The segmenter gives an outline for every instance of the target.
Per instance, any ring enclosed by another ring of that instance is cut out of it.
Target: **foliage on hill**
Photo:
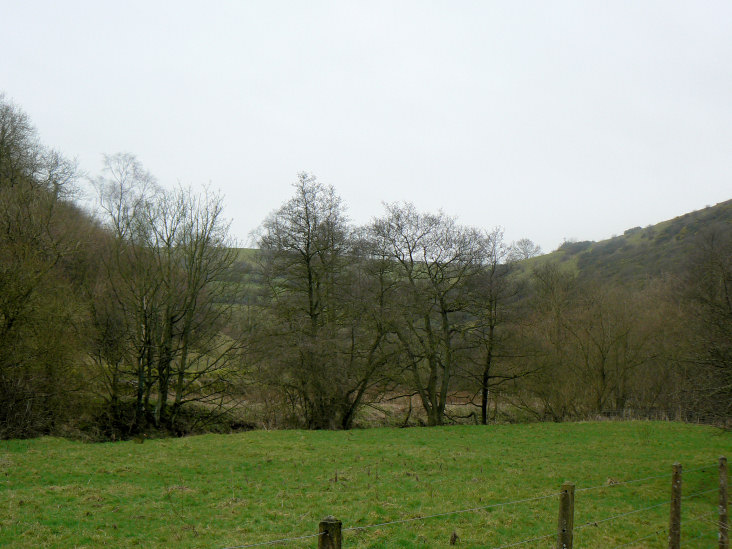
[[[84,375],[78,365],[77,345],[83,344],[84,311],[80,279],[89,258],[76,244],[82,234],[93,237],[98,229],[66,198],[72,190],[77,168],[59,154],[40,145],[30,122],[23,112],[0,96],[0,437],[55,431],[69,419],[71,409],[79,404],[77,389]]]
[[[624,234],[601,241],[565,242],[554,252],[543,257],[544,260],[574,264],[581,278],[616,283],[625,283],[666,274],[680,275],[687,268],[689,255],[693,252],[700,236],[715,227],[724,232],[732,233],[732,199],[701,210],[694,211],[660,223],[643,228],[637,227],[626,230]]]
[[[520,274],[532,289],[524,296],[544,333],[542,360],[554,356],[555,365],[540,369],[539,393],[546,390],[547,410],[571,410],[574,396],[563,402],[559,388],[566,379],[584,379],[584,388],[598,396],[597,409],[610,405],[621,409],[628,404],[625,397],[615,398],[630,388],[635,405],[684,409],[726,422],[732,412],[732,205],[731,200],[642,229],[638,227],[627,230],[623,235],[599,242],[566,242],[553,253],[524,262]]]
[[[105,174],[95,180],[102,214],[97,219],[82,211],[72,200],[79,176],[75,165],[39,143],[35,129],[23,111],[0,96],[0,437],[23,437],[84,428],[98,437],[118,438],[150,428],[185,432],[190,409],[199,406],[199,420],[221,409],[223,387],[237,378],[231,365],[241,341],[225,331],[230,322],[228,274],[233,258],[223,217],[221,197],[215,194],[197,195],[185,189],[165,192],[131,155],[108,156]]]

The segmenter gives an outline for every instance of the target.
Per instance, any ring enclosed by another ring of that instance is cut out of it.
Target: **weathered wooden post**
[[[560,495],[559,519],[558,520],[557,549],[572,549],[573,545],[574,500],[575,484],[567,482],[562,485]]]
[[[672,483],[670,511],[669,536],[668,549],[680,549],[681,525],[681,508],[682,486],[682,465],[676,462],[673,466]]]
[[[342,522],[331,515],[320,521],[319,528],[318,549],[342,549]]]
[[[727,487],[728,483],[727,472],[727,457],[719,457],[719,514],[718,518],[719,526],[719,549],[729,549],[729,533],[728,510],[728,504]]]

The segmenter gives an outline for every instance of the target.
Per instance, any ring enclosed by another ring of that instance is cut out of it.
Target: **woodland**
[[[42,144],[26,112],[0,95],[0,439],[53,435],[92,440],[108,440],[262,428],[350,429],[379,425],[428,425],[648,417],[729,425],[732,414],[732,200],[652,226],[637,227],[603,242],[567,242],[546,255],[531,241],[506,242],[502,230],[467,227],[445,213],[420,212],[412,203],[391,203],[367,226],[354,226],[335,188],[306,173],[296,175],[290,198],[261,222],[256,249],[240,249],[230,233],[222,195],[214,190],[161,186],[132,154],[109,154],[101,174],[89,177],[61,153]],[[93,208],[79,195],[82,184],[93,190]]]

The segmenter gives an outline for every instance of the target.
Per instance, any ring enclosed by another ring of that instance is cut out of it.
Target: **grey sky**
[[[348,205],[352,220],[361,223],[383,212],[381,202],[409,200],[425,211],[441,208],[464,223],[489,228],[502,224],[509,240],[528,236],[549,252],[567,238],[600,240],[633,226],[649,224],[732,198],[732,2],[560,1],[295,1],[133,2],[0,0],[0,89],[31,116],[44,142],[79,160],[81,167],[92,175],[99,171],[102,153],[133,152],[165,185],[209,183],[225,193],[235,235],[242,239],[289,196],[298,171],[308,171],[335,187]]]

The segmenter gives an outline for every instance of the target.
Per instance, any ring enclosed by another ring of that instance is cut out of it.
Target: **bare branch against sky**
[[[98,173],[103,153],[132,152],[165,185],[209,183],[223,190],[235,233],[242,239],[289,196],[298,171],[309,171],[341,193],[355,222],[382,214],[382,202],[409,200],[425,211],[441,208],[464,223],[487,227],[504,225],[508,240],[529,237],[551,251],[565,238],[602,239],[636,225],[645,225],[732,198],[732,4],[728,1],[499,2],[359,1],[185,1],[66,2],[0,0],[0,89],[30,115],[45,143],[77,158],[86,172]]]

